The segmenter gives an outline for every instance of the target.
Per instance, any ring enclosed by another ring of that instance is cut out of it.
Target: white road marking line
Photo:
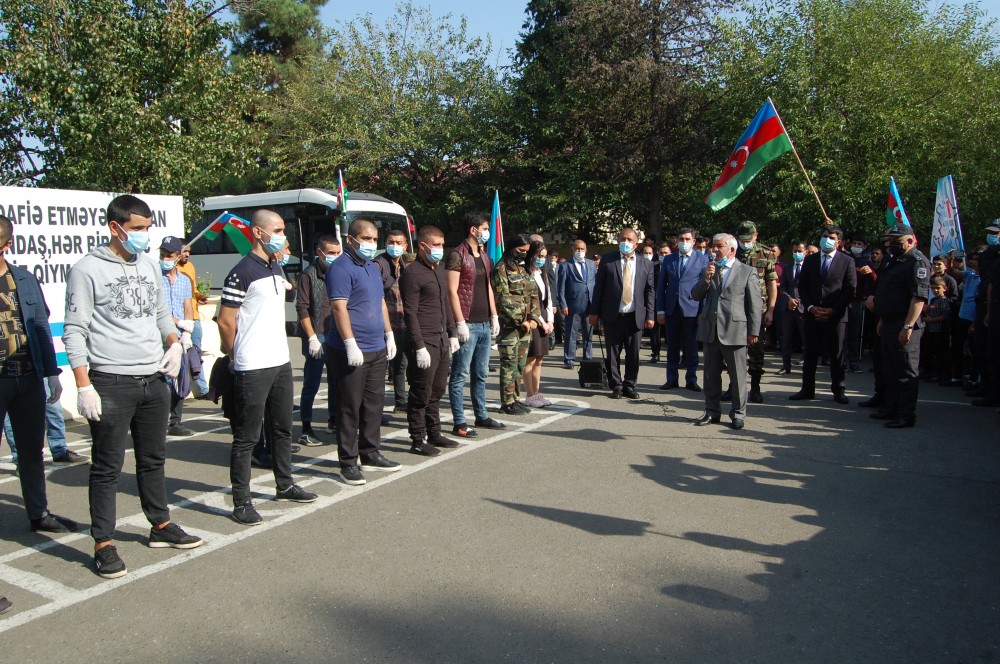
[[[3,581],[50,600],[56,600],[70,593],[77,592],[75,589],[36,573],[0,564],[0,577]]]
[[[392,473],[370,473],[368,483],[361,486],[342,486],[340,491],[330,496],[322,496],[315,502],[286,510],[258,526],[241,530],[231,535],[214,537],[200,548],[187,550],[176,550],[172,556],[154,564],[132,570],[125,576],[103,582],[89,588],[77,590],[62,585],[63,591],[51,587],[52,602],[0,619],[0,633],[55,613],[64,608],[89,600],[123,586],[172,568],[235,543],[266,532],[341,502],[489,445],[545,426],[588,409],[590,404],[574,400],[560,399],[568,408],[554,409],[551,415],[519,429],[506,431],[450,451],[438,457],[434,457]],[[43,550],[42,545],[26,549],[23,555],[9,554],[3,558],[18,558]],[[63,542],[84,537],[81,533],[46,544],[45,549]],[[311,483],[333,478],[316,477],[302,480]],[[0,567],[0,580],[6,580],[6,568]],[[231,490],[227,488],[204,495],[222,494]],[[318,457],[303,465],[314,465],[323,457]],[[177,504],[193,504],[193,499],[188,499]],[[135,516],[125,519],[132,522]],[[141,512],[138,516],[145,523]]]

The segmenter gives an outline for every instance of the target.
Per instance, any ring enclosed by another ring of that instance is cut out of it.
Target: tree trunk
[[[662,177],[658,168],[649,190],[649,213],[647,229],[647,237],[655,237],[657,241],[663,240],[662,225],[662,208],[663,186]]]

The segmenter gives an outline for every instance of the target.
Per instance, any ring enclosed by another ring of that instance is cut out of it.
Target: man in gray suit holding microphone
[[[704,344],[704,372],[705,414],[693,424],[700,426],[721,422],[722,369],[724,361],[728,369],[730,383],[734,388],[730,415],[732,428],[738,430],[744,427],[748,394],[746,378],[747,346],[757,342],[756,332],[760,329],[762,303],[756,269],[739,262],[736,258],[737,240],[729,234],[718,234],[713,237],[711,252],[713,260],[705,269],[703,278],[692,288],[691,297],[704,303],[699,317],[697,339]]]

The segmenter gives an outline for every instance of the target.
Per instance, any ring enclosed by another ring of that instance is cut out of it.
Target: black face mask
[[[889,242],[889,250],[890,254],[897,257],[903,254],[905,250],[902,242],[897,241]]]
[[[526,259],[526,252],[514,251],[512,254],[512,258],[515,263],[519,264],[523,264]]]

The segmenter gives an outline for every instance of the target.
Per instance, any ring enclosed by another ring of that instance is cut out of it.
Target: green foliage
[[[186,3],[166,0],[0,0],[0,182],[15,184],[182,195],[188,205],[188,219],[196,218],[198,200],[228,174],[239,173],[252,162],[253,136],[243,114],[254,106],[263,83],[257,59],[246,59],[237,66],[229,64],[224,44],[228,31],[213,16],[220,10],[204,0]]]
[[[467,36],[465,20],[454,26],[447,17],[436,19],[426,10],[402,3],[395,17],[380,27],[369,16],[331,32],[331,50],[306,62],[296,77],[287,80],[282,94],[274,96],[265,116],[276,132],[271,159],[275,187],[335,186],[338,168],[343,168],[350,189],[383,194],[405,206],[422,224],[430,223],[447,229],[466,208],[485,209],[508,150],[509,139],[504,135],[500,121],[509,111],[507,96],[496,71],[489,65],[490,46]]]
[[[254,54],[266,56],[269,64],[269,85],[274,86],[279,85],[281,80],[293,74],[302,63],[320,52],[325,42],[324,29],[319,17],[319,10],[328,0],[255,0],[251,3],[236,5],[237,33],[234,40],[233,51],[237,58]]]

